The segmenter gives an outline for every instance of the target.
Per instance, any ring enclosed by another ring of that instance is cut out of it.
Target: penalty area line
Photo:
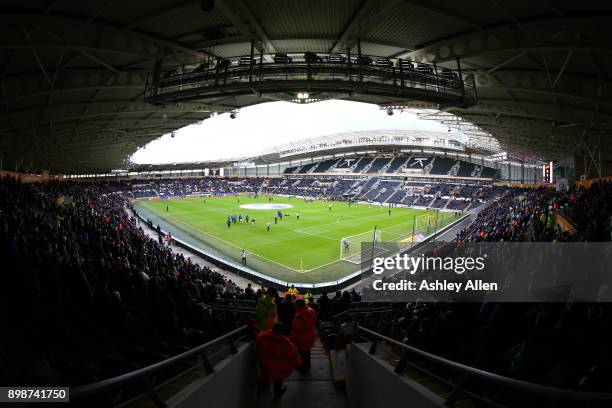
[[[339,239],[329,237],[317,234],[301,231],[300,229],[296,229],[292,231],[302,234],[304,234],[318,237],[334,241],[339,241]]]
[[[240,249],[244,249],[234,244],[224,240],[209,233],[203,230],[185,222],[168,214],[159,214],[163,219],[164,215],[188,227],[211,237],[235,248]],[[302,274],[307,273],[327,265],[331,264],[332,262],[319,266],[315,268],[304,270],[298,270],[265,257],[255,252],[249,251],[252,254],[260,258],[290,270],[294,272]]]

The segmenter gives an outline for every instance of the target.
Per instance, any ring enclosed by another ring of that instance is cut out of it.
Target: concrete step
[[[346,350],[331,350],[329,355],[329,359],[331,366],[331,372],[333,381],[337,384],[344,383],[346,379],[348,372],[349,367],[348,364],[348,349]]]
[[[297,408],[319,406],[324,406],[327,408],[348,408],[348,405],[343,387],[336,386],[333,381],[332,371],[329,358],[321,343],[317,340],[311,352],[311,361],[312,365],[310,371],[306,373],[302,373],[295,369],[285,382],[287,390],[283,396],[279,398],[274,398],[271,383],[266,387],[260,389],[257,403],[257,407],[286,407]]]
[[[306,382],[309,381],[332,381],[332,373],[329,361],[326,355],[325,358],[316,357],[312,354],[311,361],[311,368],[308,372],[304,373],[297,370],[294,370],[287,380],[288,381]]]
[[[303,382],[287,381],[285,383],[287,388],[286,392],[279,398],[274,398],[271,384],[267,387],[260,390],[256,407],[261,408],[277,407],[298,408],[310,408],[314,407],[337,408],[348,408],[347,400],[343,389],[335,386],[333,382],[329,381],[307,381]]]

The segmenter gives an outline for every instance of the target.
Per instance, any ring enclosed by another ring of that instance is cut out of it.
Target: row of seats
[[[505,192],[505,187],[494,187],[482,185],[467,185],[447,183],[422,183],[380,179],[375,177],[364,179],[346,179],[339,176],[331,176],[324,178],[311,178],[291,176],[280,178],[226,178],[168,179],[152,180],[147,183],[140,181],[125,184],[125,189],[135,198],[159,197],[163,198],[178,197],[195,194],[206,194],[219,195],[244,193],[257,194],[271,194],[318,197],[325,197],[344,200],[348,199],[389,203],[426,206],[435,198],[439,198],[434,202],[434,208],[464,209],[471,203],[470,209]]]
[[[496,169],[460,160],[436,156],[418,155],[420,156],[382,157],[375,158],[367,157],[358,157],[346,159],[330,159],[301,166],[287,168],[283,174],[331,173],[341,169],[347,173],[356,174],[369,173],[367,174],[381,173],[392,174],[401,173],[429,175],[441,175],[468,178],[494,178],[497,173]]]
[[[468,302],[417,302],[407,303],[352,303],[348,310],[321,323],[321,334],[324,345],[330,349],[343,349],[352,341],[360,342],[372,339],[363,333],[359,338],[352,338],[352,322],[429,353],[485,371],[529,382],[567,390],[610,392],[609,378],[612,373],[609,350],[610,328],[612,324],[612,307],[607,303],[574,302],[534,303]],[[610,242],[612,238],[612,182],[598,182],[588,187],[571,187],[562,192],[547,188],[531,189],[508,189],[496,200],[480,212],[475,221],[459,233],[455,242],[435,246],[435,256],[450,256],[456,248],[466,242],[521,242],[527,240],[542,242],[560,241],[573,242]],[[380,343],[376,353],[413,381],[417,381],[434,393],[449,395],[448,381],[454,384],[462,378],[433,363],[409,354],[402,357],[399,349]],[[500,406],[541,406],[528,401],[533,397],[508,391],[498,384],[487,384],[473,377],[461,387],[474,395],[483,395]],[[559,212],[573,222],[576,228],[574,233],[563,232],[550,221]],[[460,406],[479,406],[483,404],[463,394]],[[462,206],[462,201],[451,201],[450,206]],[[532,262],[527,259],[528,267],[533,268]]]

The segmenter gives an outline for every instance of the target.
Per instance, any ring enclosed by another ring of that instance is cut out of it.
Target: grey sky
[[[138,150],[130,160],[139,164],[149,163],[153,164],[212,160],[254,155],[265,149],[306,138],[348,131],[371,130],[403,130],[412,129],[446,131],[446,127],[437,122],[417,119],[416,114],[407,111],[390,116],[376,105],[338,100],[303,105],[287,102],[273,102],[255,105],[241,110],[236,119],[230,119],[227,113],[206,120],[200,124],[190,125],[177,131],[174,139],[167,134]]]

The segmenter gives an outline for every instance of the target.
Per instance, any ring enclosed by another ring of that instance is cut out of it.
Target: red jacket
[[[308,306],[306,307],[297,311],[293,318],[292,327],[290,338],[295,344],[299,350],[308,350],[313,348],[316,334],[315,328],[316,320],[316,312]]]
[[[295,345],[286,336],[275,333],[270,328],[258,334],[256,341],[257,350],[264,377],[271,380],[282,380],[288,377],[293,369],[301,366],[302,362]]]

